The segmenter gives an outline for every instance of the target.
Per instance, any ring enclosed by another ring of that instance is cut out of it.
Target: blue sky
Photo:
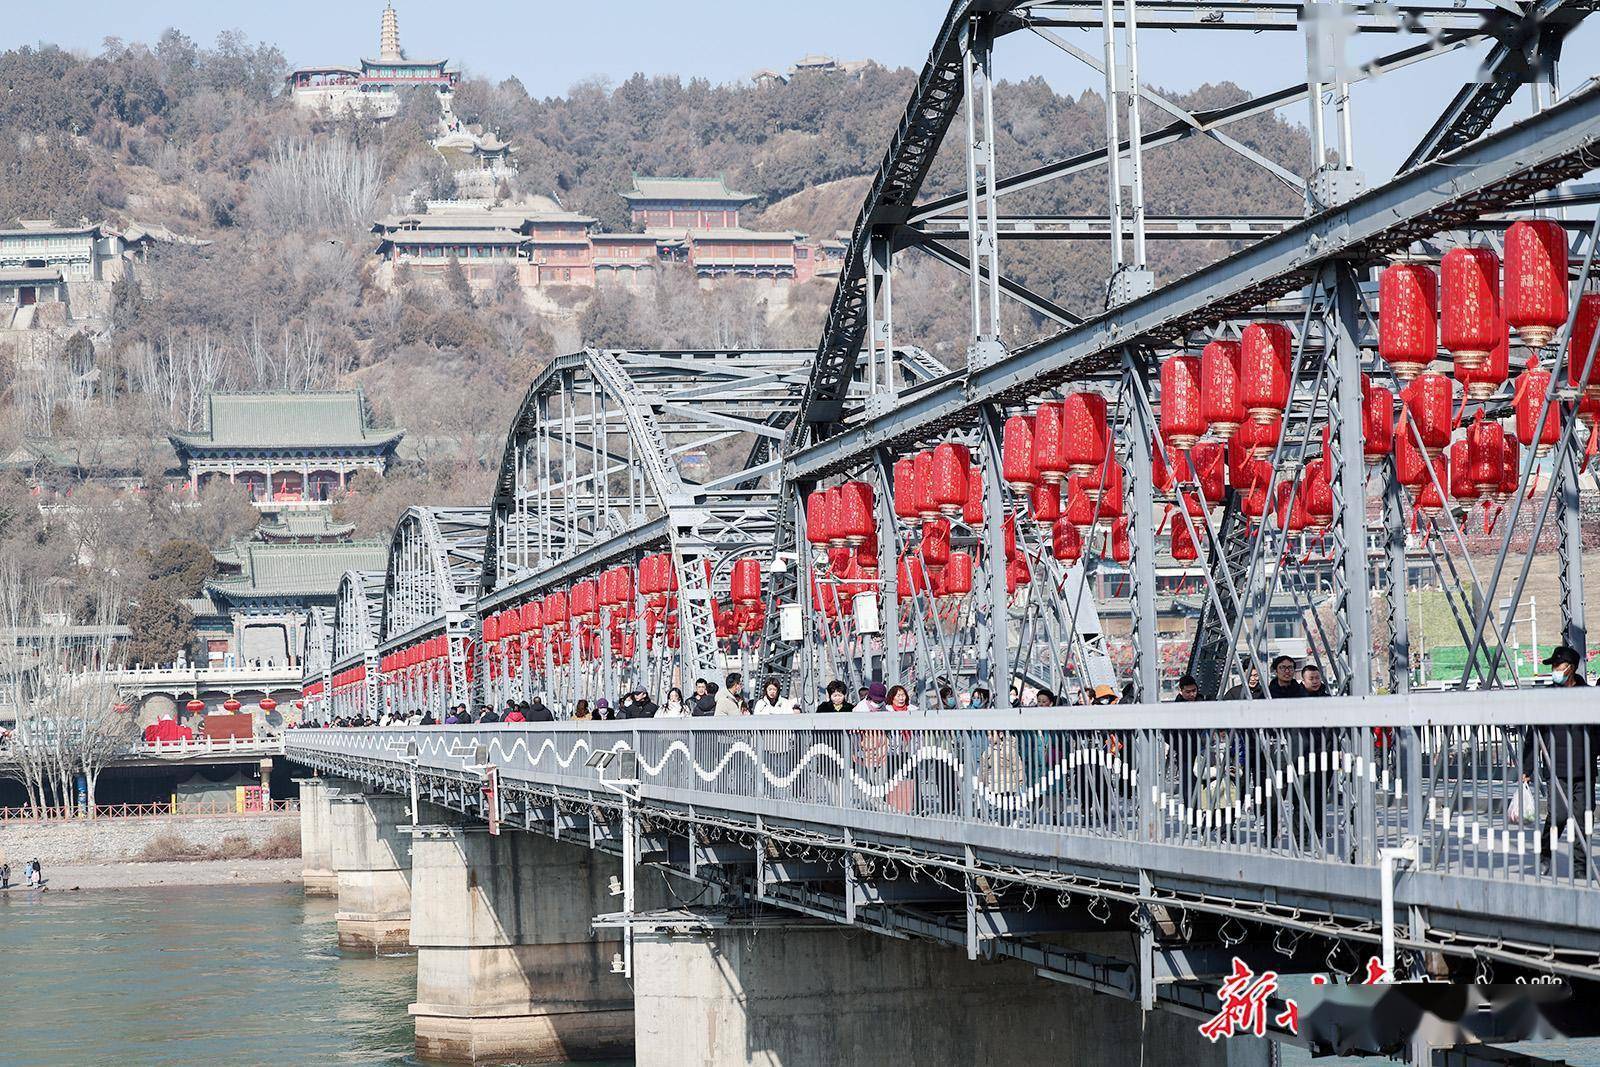
[[[497,78],[515,74],[535,96],[560,94],[577,80],[598,74],[617,81],[636,71],[706,77],[715,82],[740,80],[761,67],[782,68],[806,52],[877,60],[888,65],[920,66],[947,5],[939,0],[807,0],[801,3],[766,0],[609,0],[605,3],[555,3],[548,0],[398,0],[402,43],[413,57],[451,59],[470,72]],[[205,44],[230,27],[279,45],[291,63],[348,61],[376,51],[382,0],[277,0],[271,3],[200,0],[69,0],[29,6],[27,16],[0,23],[0,47],[43,41],[94,52],[106,36],[153,42],[166,26],[176,26]],[[1298,34],[1181,35],[1147,31],[1140,40],[1143,81],[1178,92],[1209,81],[1232,79],[1252,91],[1268,91],[1303,78],[1305,69]],[[1357,162],[1374,179],[1388,174],[1476,65],[1476,53],[1461,53],[1388,76],[1354,94],[1358,121]],[[1098,75],[1025,32],[1003,43],[996,66],[1001,77],[1044,76],[1061,92],[1095,87]],[[1600,31],[1583,30],[1567,45],[1563,79],[1572,88],[1596,70],[1581,57],[1594,54]],[[1359,40],[1356,60],[1401,46],[1394,37]],[[1093,52],[1100,46],[1082,33],[1073,40]],[[1286,113],[1302,123],[1307,109],[1301,104]],[[1528,112],[1521,99],[1511,108],[1516,116]]]

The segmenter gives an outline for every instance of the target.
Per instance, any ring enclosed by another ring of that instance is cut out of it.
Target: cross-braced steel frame
[[[448,652],[441,677],[424,687],[418,680],[408,693],[390,695],[405,712],[426,708],[441,717],[447,706],[472,702],[473,655],[480,630],[475,605],[484,557],[490,511],[483,507],[412,507],[402,515],[392,536],[382,590],[382,613],[370,675],[377,675],[377,655],[407,648],[430,637],[443,636],[448,640]]]
[[[517,643],[514,662],[498,672],[494,698],[539,694],[559,705],[641,687],[658,694],[667,687],[748,665],[757,634],[719,637],[713,619],[714,590],[726,590],[731,567],[739,558],[754,557],[770,570],[779,499],[780,448],[804,397],[811,353],[800,351],[610,351],[587,349],[554,359],[531,385],[509,431],[494,495],[489,541],[481,576],[484,613],[514,607],[622,563],[635,566],[646,553],[668,554],[675,584],[672,610],[649,609],[635,590],[635,604],[615,606],[608,628],[616,637],[586,651],[576,624],[541,646],[536,662],[528,662],[530,641]],[[918,352],[900,357],[894,372],[909,381],[926,381],[943,370]]]
[[[385,581],[383,572],[351,570],[342,575],[330,624],[330,645],[327,666],[327,709],[330,717],[376,714],[382,706],[379,674],[376,668],[376,656],[381,628]],[[358,684],[332,689],[332,674],[357,667],[365,668],[364,676]]]
[[[1105,392],[1128,476],[1131,558],[1126,567],[1097,566],[1127,598],[1131,653],[1124,691],[1140,700],[1158,700],[1164,678],[1160,634],[1191,615],[1187,665],[1217,694],[1266,657],[1272,622],[1292,618],[1339,690],[1356,694],[1409,685],[1408,567],[1420,561],[1445,593],[1470,653],[1461,686],[1517,684],[1507,640],[1542,530],[1558,529],[1564,639],[1583,651],[1582,533],[1576,493],[1582,465],[1575,392],[1564,387],[1565,333],[1559,335],[1548,415],[1564,425],[1541,500],[1528,499],[1546,464],[1527,461],[1520,491],[1508,503],[1495,566],[1480,574],[1455,512],[1419,518],[1389,465],[1363,461],[1361,376],[1391,377],[1372,352],[1377,322],[1376,271],[1395,257],[1430,259],[1455,242],[1492,244],[1516,214],[1590,202],[1582,190],[1561,187],[1595,166],[1600,99],[1589,89],[1557,102],[1560,47],[1593,5],[1558,2],[1439,6],[1284,4],[1107,0],[1079,3],[953,3],[859,216],[816,357],[802,421],[787,444],[790,522],[780,526],[780,552],[803,546],[803,503],[808,492],[836,476],[868,480],[888,499],[894,458],[944,439],[969,444],[984,482],[985,520],[965,533],[982,556],[963,636],[971,672],[1003,703],[1012,684],[1031,682],[1061,691],[1091,684],[1053,572],[1005,597],[1002,519],[1015,514],[1020,552],[1050,573],[1047,530],[1034,528],[999,476],[998,429],[1005,417],[1071,387]],[[1166,453],[1156,431],[1161,401],[1154,372],[1160,359],[1267,318],[1290,325],[1295,340],[1294,380],[1271,478],[1295,492],[1310,459],[1330,464],[1334,520],[1312,538],[1242,516],[1235,496],[1221,509],[1190,509],[1155,492],[1148,456]],[[1254,242],[1209,269],[1157,288],[1146,242],[1197,233],[1198,224],[1153,226],[1144,209],[1145,152],[1195,137],[1206,137],[1255,164],[1269,180],[1304,192],[1307,219],[1226,218]],[[1109,101],[1105,147],[1010,174],[995,154],[996,45],[1025,31],[1104,77]],[[1306,40],[1307,80],[1213,112],[1189,113],[1140,81],[1138,33],[1152,28],[1185,33],[1297,31]],[[874,373],[880,350],[894,338],[893,287],[897,251],[916,248],[967,274],[971,317],[966,373],[930,388],[897,392]],[[1463,86],[1393,179],[1369,191],[1354,162],[1352,83],[1474,45],[1487,48],[1481,78]],[[801,644],[772,642],[769,663],[858,663],[895,681],[958,673],[919,603],[906,615],[891,588],[883,595],[883,633],[898,634],[904,654],[866,663],[823,622]],[[1074,311],[1005,277],[1008,241],[1110,237],[1105,307]],[[1299,102],[1308,104],[1311,155],[1302,170],[1262,156],[1228,134],[1227,125]],[[1099,219],[1007,212],[1012,195],[1102,168],[1107,176],[1106,214]],[[966,158],[964,190],[939,197],[921,195],[933,159],[946,142]],[[1394,34],[1406,46],[1359,66],[1340,60],[1347,35]],[[1007,352],[1002,311],[1060,325],[1060,332]],[[1202,551],[1192,566],[1175,565],[1158,535],[1181,523]],[[1574,225],[1573,303],[1589,281],[1591,233]],[[1490,126],[1525,86],[1536,114],[1493,135]],[[1506,414],[1509,388],[1460,412]],[[1534,535],[1519,562],[1510,548],[1532,512]],[[1387,633],[1373,634],[1374,591],[1387,600]],[[842,384],[865,375],[869,395],[851,404]],[[884,552],[900,547],[892,521],[884,521]],[[1099,36],[1096,48],[1073,43],[1073,30]]]

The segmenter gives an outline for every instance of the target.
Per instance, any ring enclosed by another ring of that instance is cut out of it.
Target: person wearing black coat
[[[627,709],[627,717],[631,719],[642,718],[654,718],[658,712],[659,708],[650,698],[646,690],[641,689],[635,691],[632,695],[632,700]]]
[[[497,723],[501,721],[498,713],[490,706],[482,709],[475,721],[480,724],[487,723]]]
[[[544,703],[541,697],[536,696],[525,713],[528,722],[549,722],[554,721],[554,716],[551,710]]]
[[[1572,875],[1580,881],[1587,879],[1588,856],[1584,848],[1583,818],[1594,792],[1596,758],[1600,755],[1600,728],[1592,726],[1552,725],[1526,728],[1520,752],[1523,782],[1545,787],[1543,824],[1539,833],[1539,873],[1549,875],[1552,869],[1552,834],[1565,839],[1569,822],[1577,822],[1572,847]],[[1575,648],[1565,645],[1557,647],[1543,664],[1554,668],[1550,688],[1576,688],[1589,686],[1581,672],[1581,660]]]

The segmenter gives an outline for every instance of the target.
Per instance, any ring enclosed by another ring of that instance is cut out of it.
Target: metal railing
[[[187,740],[139,742],[130,747],[130,755],[180,758],[193,756],[230,754],[237,755],[274,755],[283,753],[283,743],[281,737],[258,738],[207,738],[203,737]]]
[[[1146,865],[1138,850],[1176,845],[1220,853],[1375,869],[1380,851],[1418,842],[1420,870],[1500,881],[1596,886],[1594,814],[1600,746],[1600,703],[1577,693],[1540,690],[1493,694],[1153,706],[917,716],[851,714],[385,729],[291,731],[285,753],[305,763],[405,768],[407,744],[415,741],[418,768],[459,773],[492,762],[504,782],[604,790],[586,758],[601,749],[636,758],[639,796],[844,825],[853,823],[927,839],[1004,841],[1007,850],[1060,856],[1062,836],[1124,847],[1088,850],[1129,866]]]
[[[258,807],[240,810],[236,802],[191,804],[167,802],[97,805],[92,816],[83,808],[46,807],[42,808],[24,807],[0,808],[0,823],[70,821],[177,816],[211,817],[299,812],[299,801],[294,799],[272,800]]]

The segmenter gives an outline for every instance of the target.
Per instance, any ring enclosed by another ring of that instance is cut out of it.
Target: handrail
[[[265,814],[288,814],[300,811],[298,799],[270,800],[265,807],[240,811],[237,803],[189,805],[158,802],[143,804],[124,804],[96,805],[92,817],[84,809],[53,806],[38,809],[31,807],[0,808],[0,823],[32,822],[83,821],[105,819],[180,816],[214,817]]]

